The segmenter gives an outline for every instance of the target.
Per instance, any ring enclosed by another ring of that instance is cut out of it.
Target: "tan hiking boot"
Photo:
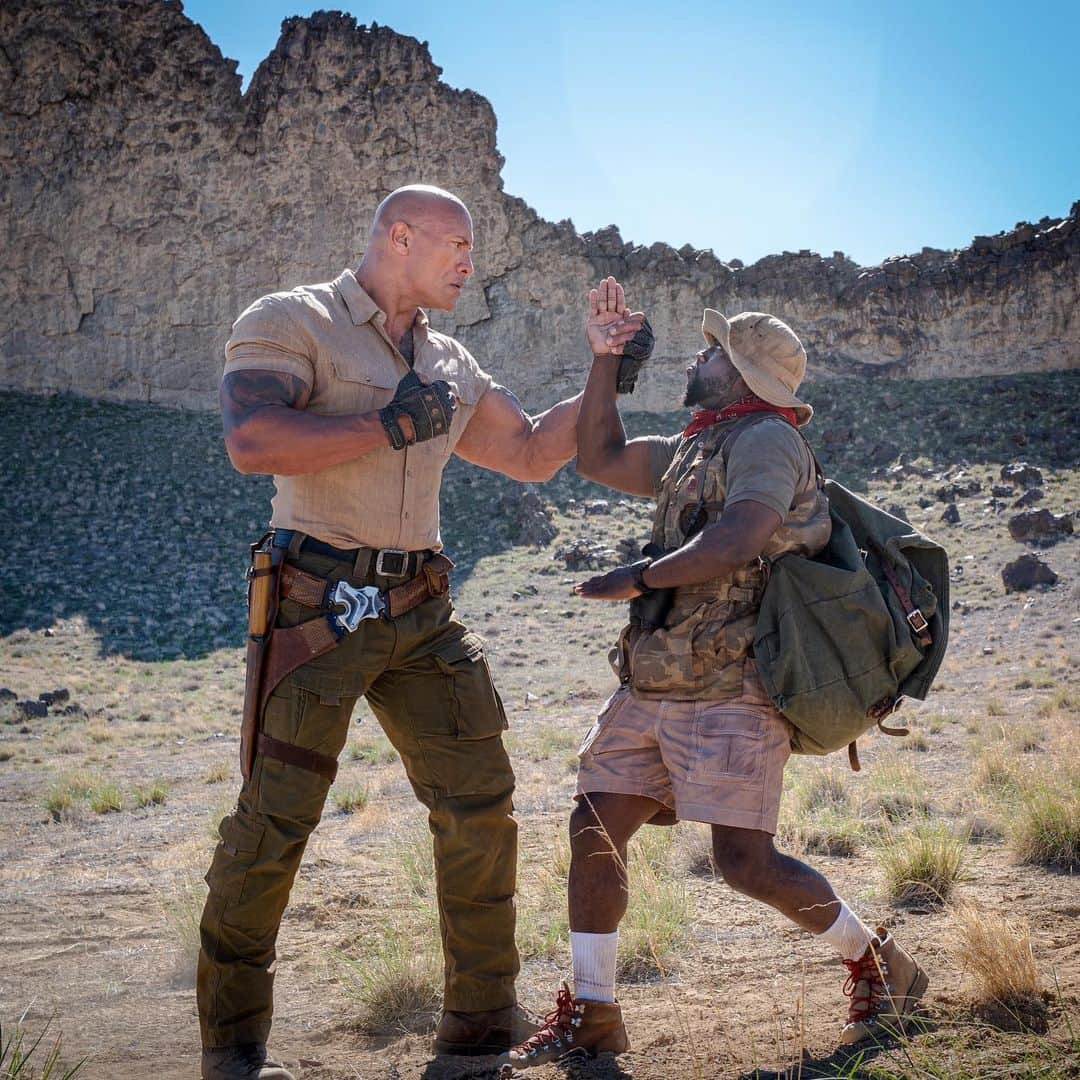
[[[603,1053],[618,1054],[629,1050],[629,1040],[623,1023],[620,1004],[588,1000],[575,1000],[565,982],[557,997],[555,1009],[544,1018],[542,1025],[527,1039],[510,1050],[503,1068],[503,1076],[515,1068],[527,1068],[577,1055],[593,1057]]]
[[[903,1022],[912,1012],[928,986],[928,977],[912,957],[897,944],[884,928],[879,927],[863,955],[857,960],[843,960],[849,972],[843,991],[851,1000],[848,1016],[840,1038],[841,1045],[850,1045],[869,1039],[898,1035],[903,1029]]]
[[[295,1080],[294,1076],[280,1064],[269,1059],[263,1043],[247,1043],[212,1049],[204,1049],[202,1053],[201,1072],[202,1080]]]
[[[518,1005],[481,1012],[444,1012],[435,1034],[435,1053],[440,1054],[474,1056],[501,1054],[528,1036],[541,1022],[539,1017]]]

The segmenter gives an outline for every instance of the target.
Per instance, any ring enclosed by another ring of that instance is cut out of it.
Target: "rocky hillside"
[[[235,62],[228,61],[175,1],[144,0],[7,0],[0,9],[0,227],[6,255],[0,274],[0,386],[32,392],[68,391],[87,396],[197,407],[212,405],[224,340],[234,315],[262,292],[331,276],[360,257],[373,207],[395,185],[421,180],[460,192],[473,210],[481,256],[476,279],[452,319],[440,321],[533,405],[580,386],[586,359],[581,336],[581,298],[589,283],[610,271],[626,281],[633,303],[648,308],[659,337],[656,373],[641,390],[640,408],[667,409],[681,384],[682,358],[697,347],[700,308],[774,310],[803,333],[818,375],[872,373],[919,378],[1069,368],[1080,363],[1080,325],[1072,314],[1080,297],[1080,202],[1065,219],[1044,218],[954,252],[930,250],[863,269],[842,254],[783,253],[747,266],[722,263],[709,251],[626,245],[615,228],[581,236],[568,221],[551,224],[502,190],[494,113],[485,98],[444,85],[425,43],[326,11],[284,21],[279,41],[242,95]]]

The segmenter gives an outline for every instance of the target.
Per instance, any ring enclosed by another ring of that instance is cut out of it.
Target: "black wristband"
[[[642,596],[654,591],[643,579],[644,571],[650,567],[653,561],[651,558],[647,558],[631,565],[633,576],[632,580]]]

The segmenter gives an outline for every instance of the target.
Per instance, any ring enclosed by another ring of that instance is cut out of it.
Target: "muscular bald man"
[[[320,648],[268,688],[238,805],[221,823],[201,928],[198,992],[205,1080],[285,1080],[291,1074],[267,1057],[278,929],[308,836],[320,818],[355,702],[363,695],[400,757],[415,794],[429,811],[446,979],[436,1051],[463,1054],[497,1053],[520,1041],[534,1025],[516,1004],[514,984],[519,965],[514,939],[516,827],[510,802],[515,780],[502,740],[505,716],[478,638],[455,618],[439,524],[441,474],[451,454],[523,481],[547,480],[576,453],[577,396],[530,418],[511,393],[496,385],[459,341],[430,329],[424,309],[453,310],[472,273],[473,226],[461,200],[438,188],[411,185],[391,193],[376,210],[366,253],[357,267],[328,282],[263,296],[240,315],[228,342],[220,396],[228,454],[239,472],[273,474],[275,486],[268,550],[281,566],[280,597],[265,664],[279,672],[295,641]],[[607,342],[613,353],[634,336],[642,319],[611,310]]]

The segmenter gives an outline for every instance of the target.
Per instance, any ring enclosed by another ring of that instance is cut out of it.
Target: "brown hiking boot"
[[[843,991],[851,1000],[848,1017],[839,1039],[842,1046],[880,1037],[894,1036],[902,1032],[904,1019],[910,1015],[928,987],[928,977],[912,957],[897,944],[884,928],[878,927],[862,958],[843,961],[849,972]]]
[[[477,1012],[444,1011],[435,1034],[435,1053],[440,1054],[476,1056],[501,1054],[530,1034],[540,1023],[541,1018],[516,1005],[496,1010]]]
[[[629,1040],[623,1023],[620,1004],[588,1000],[575,1000],[564,982],[557,998],[555,1009],[544,1018],[543,1023],[529,1038],[512,1048],[507,1055],[507,1064],[503,1066],[504,1074],[514,1068],[528,1068],[563,1059],[571,1055],[594,1057],[601,1053],[619,1054],[629,1049]]]
[[[204,1049],[202,1053],[201,1072],[202,1080],[295,1080],[294,1076],[280,1064],[268,1059],[265,1045],[261,1043],[247,1043],[212,1049]]]

